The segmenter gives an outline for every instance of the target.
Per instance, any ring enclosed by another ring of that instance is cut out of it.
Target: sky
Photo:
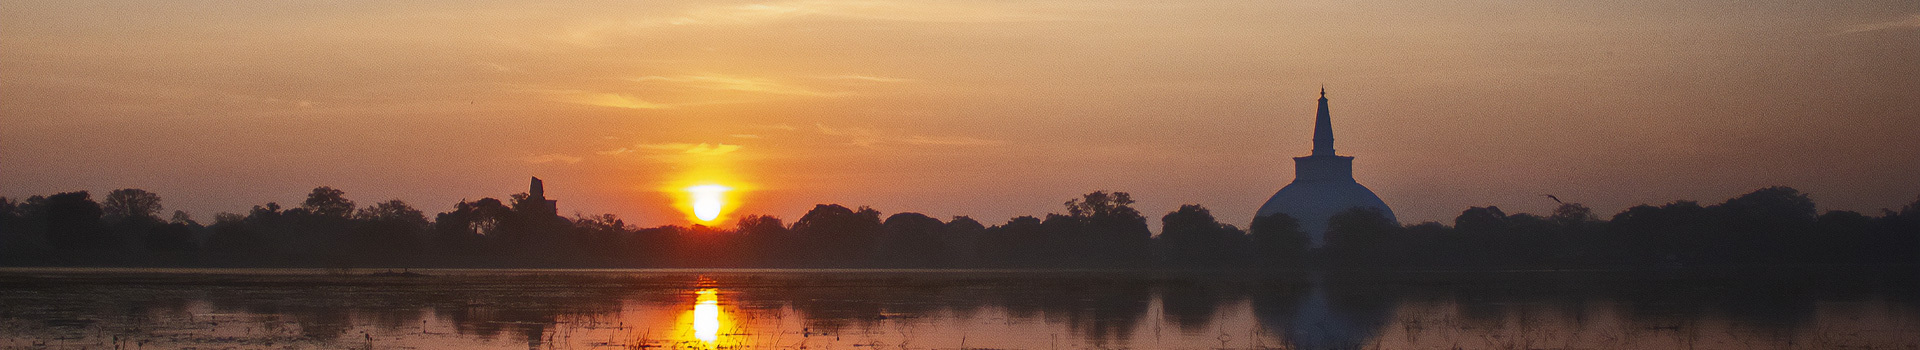
[[[767,214],[793,220],[819,203],[1001,223],[1013,216],[1062,212],[1061,202],[1094,190],[1130,192],[1152,222],[1182,204],[1205,204],[1220,220],[1244,227],[1260,204],[1292,179],[1292,157],[1308,154],[1317,91],[1327,88],[1339,153],[1355,157],[1355,178],[1381,196],[1405,223],[1450,220],[1466,207],[1494,205],[1515,212],[1546,213],[1556,205],[1545,194],[1589,206],[1605,217],[1634,205],[1689,199],[1711,204],[1767,186],[1790,186],[1810,194],[1823,210],[1896,211],[1920,193],[1920,1],[1883,1],[895,1],[859,0],[741,1],[29,1],[0,0],[0,197],[139,187],[159,194],[168,210],[186,210],[202,221],[269,202],[298,203],[315,186],[333,186],[362,204],[399,198],[431,214],[452,209],[454,202],[525,192],[529,177],[540,177],[563,214],[614,214],[640,226],[689,223],[680,187],[713,182],[735,188],[728,215]]]

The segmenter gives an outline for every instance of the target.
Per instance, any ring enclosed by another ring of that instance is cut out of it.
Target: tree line
[[[1430,221],[1403,226],[1370,209],[1356,208],[1330,218],[1325,248],[1310,248],[1298,221],[1283,214],[1256,218],[1246,229],[1217,221],[1205,206],[1188,204],[1159,217],[1161,234],[1154,235],[1128,193],[1097,191],[1063,203],[1063,213],[1016,217],[992,226],[961,215],[944,220],[909,211],[885,216],[873,208],[822,203],[791,223],[774,216],[746,215],[732,228],[669,225],[640,228],[610,214],[563,217],[524,194],[456,203],[451,210],[431,216],[398,199],[360,206],[336,188],[318,187],[294,208],[269,202],[242,213],[221,213],[205,224],[176,209],[166,219],[159,195],[139,189],[116,189],[97,201],[85,190],[16,200],[0,196],[0,264],[19,266],[502,267],[880,267],[903,268],[1164,268],[1187,269],[1417,268],[1573,268],[1785,265],[1789,264],[1920,265],[1920,201],[1873,216],[1851,211],[1817,212],[1813,200],[1791,187],[1770,187],[1710,205],[1687,201],[1635,206],[1604,219],[1578,203],[1565,203],[1548,215],[1508,214],[1494,206],[1465,209],[1451,224]]]

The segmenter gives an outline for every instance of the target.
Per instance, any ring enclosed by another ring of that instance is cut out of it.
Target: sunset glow
[[[733,189],[726,186],[710,184],[694,186],[686,188],[689,196],[690,208],[693,214],[698,220],[708,222],[715,221],[726,208],[726,193]]]
[[[695,333],[695,337],[710,345],[717,340],[720,326],[720,312],[718,304],[717,290],[709,288],[698,291],[693,313],[693,325]]]
[[[1920,94],[1920,11],[1911,0],[1871,0],[1830,7],[1823,2],[1640,2],[1474,1],[1410,4],[1351,1],[1098,2],[818,0],[770,1],[394,2],[4,1],[0,5],[0,167],[0,196],[17,199],[70,191],[139,187],[165,196],[165,206],[204,220],[271,202],[298,202],[314,185],[336,186],[362,201],[400,199],[436,214],[459,201],[512,194],[527,175],[547,179],[560,213],[610,213],[640,225],[703,223],[684,200],[690,185],[730,186],[715,221],[751,214],[794,219],[827,202],[948,217],[962,214],[991,225],[1058,210],[1060,198],[1097,189],[1131,192],[1143,212],[1164,213],[1185,204],[1205,204],[1223,221],[1246,226],[1265,199],[1289,181],[1293,156],[1310,149],[1315,99],[1323,84],[1334,101],[1342,153],[1356,155],[1356,175],[1406,222],[1451,222],[1463,207],[1497,205],[1508,212],[1546,213],[1558,206],[1544,192],[1608,213],[1678,198],[1728,198],[1756,188],[1785,184],[1818,195],[1823,209],[1875,213],[1909,202],[1920,186],[1920,147],[1912,147]]]

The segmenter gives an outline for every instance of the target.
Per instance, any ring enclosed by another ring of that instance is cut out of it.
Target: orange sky
[[[870,205],[886,213],[913,211],[940,217],[969,214],[988,223],[1054,211],[1076,194],[1102,189],[1132,192],[1154,219],[1184,203],[1204,203],[1225,221],[1244,225],[1258,205],[1291,179],[1291,157],[1307,154],[1317,88],[1328,86],[1340,154],[1356,156],[1356,177],[1386,200],[1404,221],[1449,220],[1467,206],[1498,205],[1511,211],[1544,212],[1553,205],[1541,193],[1588,204],[1607,216],[1633,204],[1689,199],[1716,202],[1763,186],[1786,185],[1811,193],[1824,209],[1893,209],[1920,196],[1920,2],[1907,1],[1476,1],[1407,3],[1363,1],[789,1],[753,2],[606,1],[535,4],[519,1],[382,2],[378,1],[7,1],[0,10],[0,197],[133,187],[160,193],[169,209],[185,209],[201,219],[271,201],[296,204],[312,186],[331,185],[362,202],[401,198],[431,213],[450,209],[454,201],[523,192],[529,175],[542,177],[564,213],[614,213],[643,226],[686,222],[663,189],[685,181],[689,172],[725,173],[746,202],[734,214],[767,213],[793,220],[815,203]]]

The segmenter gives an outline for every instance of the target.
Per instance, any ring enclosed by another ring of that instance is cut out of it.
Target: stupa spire
[[[1335,155],[1335,151],[1333,145],[1334,140],[1331,125],[1327,98],[1325,96],[1325,89],[1323,85],[1321,92],[1321,96],[1318,101],[1318,109],[1316,117],[1313,140],[1314,146],[1311,155],[1316,156],[1326,155],[1328,156]]]

